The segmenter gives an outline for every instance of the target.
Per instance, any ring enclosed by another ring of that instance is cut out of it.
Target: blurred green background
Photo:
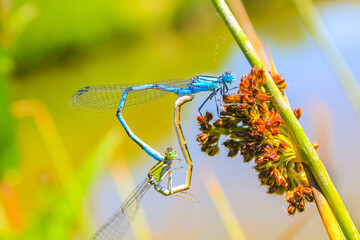
[[[68,103],[72,95],[80,88],[88,85],[134,83],[139,84],[169,79],[190,78],[195,75],[207,73],[216,75],[229,69],[240,76],[250,69],[210,1],[172,0],[98,1],[0,0],[0,239],[88,239],[95,231],[120,205],[123,198],[130,192],[133,182],[139,182],[155,162],[127,137],[113,113],[97,114],[76,111],[70,108]],[[208,193],[207,177],[213,172],[217,175],[238,222],[238,230],[243,226],[245,236],[250,239],[279,239],[290,228],[294,236],[284,238],[326,238],[326,233],[313,205],[302,216],[287,217],[280,197],[267,196],[264,188],[259,188],[255,173],[249,165],[242,164],[241,159],[226,159],[224,153],[211,160],[200,152],[194,137],[197,133],[194,117],[205,94],[184,108],[183,117],[185,132],[195,165],[192,193],[200,200],[200,205],[183,199],[166,198],[150,191],[144,202],[146,217],[141,213],[134,223],[133,234],[128,235],[128,239],[231,239],[225,222],[220,219]],[[344,96],[326,60],[306,32],[291,1],[248,1],[244,3],[260,37],[270,48],[279,72],[283,73],[289,84],[288,95],[293,106],[305,109],[303,124],[310,137],[321,141],[322,155],[354,220],[358,224],[360,220],[360,211],[356,206],[359,199],[359,190],[348,187],[355,182],[359,186],[359,180],[356,176],[358,149],[359,120]],[[317,5],[332,35],[355,77],[359,79],[360,33],[360,4],[356,1],[316,1]],[[170,95],[155,102],[125,112],[125,117],[136,134],[160,152],[170,145],[177,147],[173,124],[173,103],[177,97]],[[346,179],[340,177],[348,174]]]

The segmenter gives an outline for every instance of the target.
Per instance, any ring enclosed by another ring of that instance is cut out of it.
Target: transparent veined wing
[[[129,227],[131,222],[135,216],[140,206],[143,197],[151,185],[148,178],[145,178],[133,191],[126,199],[123,204],[120,208],[112,217],[108,219],[105,223],[96,233],[92,238],[92,240],[114,240],[123,239]]]
[[[127,84],[125,85],[116,85],[94,86],[88,86],[81,89],[75,94],[73,96],[70,102],[70,106],[77,109],[88,111],[93,111],[102,112],[113,111],[117,109],[121,99],[124,90],[128,88],[136,85]],[[144,104],[148,102],[153,101],[167,94],[169,92],[160,90],[152,89],[148,89],[140,91],[132,92],[128,94],[124,108],[128,108]],[[158,84],[180,88],[187,88],[192,79],[188,79],[184,80],[172,80],[170,83],[169,80],[161,82],[155,83]]]
[[[70,102],[70,106],[77,109],[88,111],[95,111],[100,112],[115,111],[118,107],[123,93],[125,89],[131,87],[131,85],[108,85],[106,86],[91,86],[85,87],[79,90],[72,98]],[[147,102],[155,100],[165,95],[168,92],[151,89],[140,91],[128,93],[124,108],[128,108],[146,103]]]

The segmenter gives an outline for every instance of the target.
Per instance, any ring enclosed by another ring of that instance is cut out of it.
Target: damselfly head
[[[165,151],[165,157],[168,159],[175,159],[177,157],[177,153],[175,151],[172,147],[168,147]]]
[[[236,80],[234,75],[230,72],[225,72],[221,77],[224,82],[227,83],[232,83]]]

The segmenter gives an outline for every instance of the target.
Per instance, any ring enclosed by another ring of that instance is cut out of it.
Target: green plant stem
[[[291,109],[284,99],[281,93],[272,79],[270,75],[259,58],[254,49],[224,0],[212,0],[217,10],[227,25],[229,29],[251,66],[263,69],[265,70],[266,81],[264,87],[271,96],[271,100],[280,114],[288,129],[297,152],[303,161],[308,165],[315,177],[320,187],[328,201],[333,212],[344,234],[347,239],[360,239],[360,235],[355,226],[342,201],[336,190],[319,157],[296,118]]]
[[[302,165],[305,170],[307,178],[312,188],[314,194],[314,198],[317,206],[318,211],[323,221],[324,226],[327,232],[330,239],[344,239],[341,230],[331,209],[326,199],[322,193],[313,175],[309,169],[306,164],[302,163]],[[242,27],[256,51],[259,56],[268,69],[270,69],[270,65],[273,73],[277,74],[276,68],[274,63],[271,57],[270,51],[267,49],[270,60],[269,64],[265,56],[265,53],[262,48],[262,44],[258,37],[256,32],[248,16],[245,8],[243,5],[241,0],[229,0],[228,2],[236,18]],[[293,147],[291,142],[289,138],[284,136],[289,134],[286,126],[282,131],[285,135],[281,135],[281,141],[285,142],[289,146]],[[291,154],[287,156],[288,160],[297,158],[296,154],[291,153]],[[289,103],[285,95],[284,96],[285,101],[289,104]],[[283,239],[286,239],[285,235]],[[297,226],[301,226],[297,224]]]
[[[302,164],[313,191],[314,198],[319,212],[330,239],[335,239],[339,240],[344,239],[342,235],[341,231],[333,213],[328,203],[328,202],[323,195],[319,186],[314,178],[313,174],[309,168],[306,164]]]

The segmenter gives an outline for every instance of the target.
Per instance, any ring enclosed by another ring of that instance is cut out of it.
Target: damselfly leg
[[[215,94],[219,91],[215,91],[211,93],[200,106],[198,109],[198,111],[201,117],[203,117],[203,113],[202,115],[201,110],[206,103],[210,100],[211,100],[214,95],[217,95]]]

